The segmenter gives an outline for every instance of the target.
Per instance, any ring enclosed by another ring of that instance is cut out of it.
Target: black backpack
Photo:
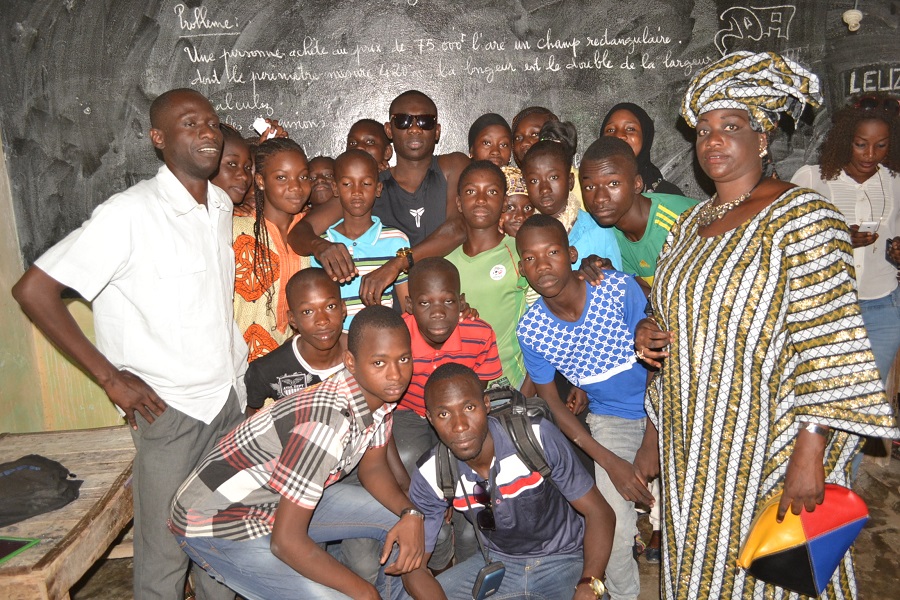
[[[496,417],[515,445],[517,455],[528,468],[539,473],[546,481],[552,481],[549,477],[551,470],[546,460],[543,450],[531,426],[541,418],[554,422],[551,411],[545,401],[538,396],[527,398],[515,388],[507,386],[490,388],[485,392],[490,399],[491,409],[490,415]],[[438,483],[446,500],[453,501],[458,474],[457,460],[446,445],[439,441],[436,453],[436,469],[438,477]]]
[[[58,509],[78,498],[82,481],[77,479],[60,463],[39,455],[27,455],[15,461],[0,464],[0,528],[22,521],[31,517]]]

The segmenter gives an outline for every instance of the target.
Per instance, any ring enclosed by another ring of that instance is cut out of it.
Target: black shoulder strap
[[[532,425],[539,422],[540,417],[529,416],[526,400],[520,392],[506,388],[487,391],[490,400],[509,399],[509,404],[498,410],[495,416],[510,437],[516,449],[517,455],[529,469],[538,473],[545,479],[550,481],[551,468],[547,462],[542,446],[534,432]],[[452,502],[455,496],[456,482],[459,476],[456,459],[446,445],[439,442],[435,452],[437,481],[445,499]]]
[[[452,455],[450,450],[444,443],[439,442],[437,446],[435,454],[438,483],[446,500],[452,502],[455,495],[456,482],[458,478],[458,468],[455,456]]]
[[[549,481],[551,470],[547,462],[542,448],[533,431],[531,419],[525,415],[510,411],[500,415],[500,421],[511,438],[516,448],[518,457],[533,471],[539,472],[541,476]]]

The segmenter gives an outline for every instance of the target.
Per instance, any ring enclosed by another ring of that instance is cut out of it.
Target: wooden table
[[[0,565],[0,598],[11,600],[52,600],[69,598],[69,590],[104,553],[133,517],[131,474],[135,450],[127,426],[86,430],[21,434],[7,434],[0,437],[0,462],[12,461],[29,454],[38,454],[60,462],[83,482],[78,499],[64,507],[0,529],[0,536],[39,538],[42,542]]]

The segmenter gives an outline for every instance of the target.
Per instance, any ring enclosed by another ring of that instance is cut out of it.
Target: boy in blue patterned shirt
[[[641,589],[637,565],[632,556],[632,544],[637,531],[634,501],[652,504],[653,499],[647,487],[646,473],[652,472],[656,453],[655,429],[645,435],[646,421],[644,406],[647,371],[638,361],[633,348],[633,336],[636,325],[645,316],[646,298],[634,277],[617,271],[607,271],[604,279],[596,286],[579,279],[570,267],[578,258],[575,248],[570,247],[565,229],[557,219],[544,215],[533,215],[522,225],[516,237],[521,269],[531,286],[541,295],[519,322],[517,333],[527,370],[540,396],[548,402],[561,430],[596,462],[596,484],[616,514],[615,538],[606,574],[611,597],[636,600]],[[587,436],[558,394],[553,378],[557,370],[588,395],[590,413],[587,419],[593,437]]]

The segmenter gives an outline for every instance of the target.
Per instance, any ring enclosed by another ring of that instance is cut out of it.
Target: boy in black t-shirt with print
[[[251,416],[262,408],[268,400],[277,401],[317,384],[343,369],[347,338],[342,332],[342,325],[347,313],[345,304],[341,297],[339,284],[328,277],[323,269],[313,267],[299,271],[291,277],[286,288],[290,324],[298,334],[275,350],[250,363],[245,378],[248,399],[247,416]],[[377,541],[364,538],[355,538],[342,541],[343,563],[373,585],[378,574],[380,546]],[[408,489],[409,478],[403,466],[392,438],[388,445],[388,464],[404,491]],[[355,470],[342,479],[347,483],[359,485]]]
[[[337,283],[332,281],[321,268],[307,268],[293,275],[286,285],[286,296],[289,308],[289,323],[298,334],[273,351],[249,364],[245,378],[248,402],[247,415],[252,415],[264,406],[267,399],[278,400],[320,382],[343,368],[343,357],[346,343],[342,334],[342,324],[346,314],[346,308]]]

